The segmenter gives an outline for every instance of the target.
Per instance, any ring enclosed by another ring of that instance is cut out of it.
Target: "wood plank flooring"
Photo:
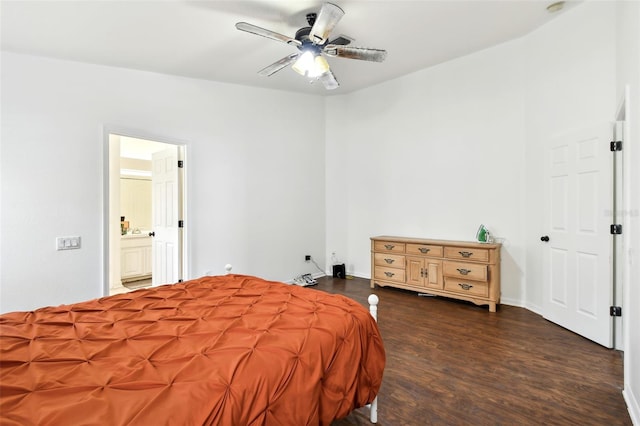
[[[369,294],[374,293],[380,297],[378,318],[387,358],[385,373],[379,395],[378,425],[632,425],[622,396],[623,376],[622,352],[607,349],[554,324],[523,308],[501,305],[496,313],[489,313],[486,307],[439,297],[420,297],[414,292],[388,288],[369,289],[369,279],[318,278],[317,290],[343,294],[365,305]],[[334,422],[334,426],[369,424],[365,417],[366,409],[360,409],[340,421]]]

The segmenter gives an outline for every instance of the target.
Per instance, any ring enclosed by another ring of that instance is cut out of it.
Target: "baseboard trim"
[[[633,391],[627,388],[625,388],[622,392],[628,411],[630,417],[633,425],[640,425],[640,405],[637,398],[635,398]]]

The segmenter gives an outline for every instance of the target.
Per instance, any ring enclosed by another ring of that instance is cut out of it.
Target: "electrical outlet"
[[[305,255],[305,261],[307,262],[311,260],[311,255]]]

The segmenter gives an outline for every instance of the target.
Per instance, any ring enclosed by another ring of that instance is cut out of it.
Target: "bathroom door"
[[[179,156],[179,149],[177,145],[152,154],[152,223],[153,227],[152,234],[152,280],[153,286],[178,282],[181,278],[181,228],[179,228],[181,191],[180,176],[178,164]]]

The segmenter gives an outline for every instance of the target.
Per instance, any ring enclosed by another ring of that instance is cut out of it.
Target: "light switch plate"
[[[66,250],[77,249],[81,248],[81,236],[69,236],[67,237],[56,237],[56,250]]]

